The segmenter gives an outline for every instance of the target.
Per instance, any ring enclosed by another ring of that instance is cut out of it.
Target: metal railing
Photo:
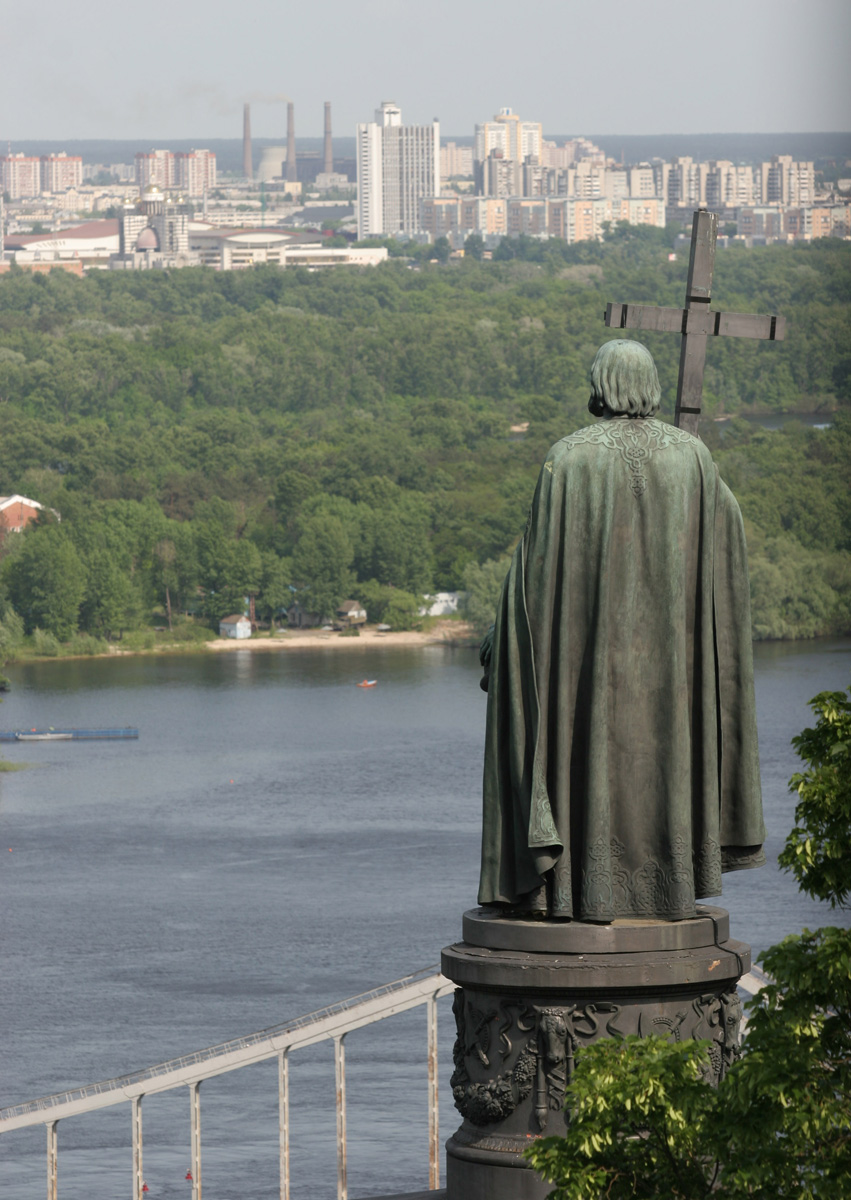
[[[133,1173],[133,1200],[143,1200],[142,1100],[145,1096],[187,1085],[190,1092],[190,1132],[192,1200],[202,1199],[200,1085],[204,1080],[271,1058],[278,1058],[280,1200],[290,1200],[289,1052],[326,1040],[334,1042],[337,1133],[337,1200],[347,1200],[346,1089],[344,1040],[350,1032],[423,1004],[427,1007],[427,1060],[429,1128],[429,1189],[439,1189],[439,1159],[437,1052],[437,999],[454,991],[455,985],[439,973],[437,967],[428,967],[412,975],[293,1020],[137,1072],[0,1109],[0,1133],[42,1123],[47,1127],[47,1200],[58,1200],[58,1120],[129,1102],[131,1106]]]
[[[44,1123],[47,1130],[47,1200],[58,1200],[58,1120],[129,1102],[131,1106],[133,1177],[133,1200],[144,1200],[142,1105],[143,1097],[187,1085],[190,1093],[190,1133],[192,1200],[202,1200],[200,1086],[204,1080],[277,1056],[278,1063],[280,1200],[290,1200],[290,1141],[289,1052],[326,1040],[333,1040],[335,1066],[338,1200],[347,1200],[347,1161],[345,1039],[348,1033],[423,1004],[427,1007],[427,1036],[429,1188],[436,1191],[440,1186],[438,1111],[438,1082],[437,999],[453,992],[455,985],[432,966],[409,976],[287,1022],[126,1075],[0,1109],[0,1133]],[[769,980],[757,966],[739,980],[740,989],[754,996]]]

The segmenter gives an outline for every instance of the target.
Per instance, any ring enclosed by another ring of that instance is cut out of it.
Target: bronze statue
[[[599,420],[554,444],[544,462],[524,533],[503,586],[492,636],[483,647],[488,693],[480,904],[556,918],[606,922],[623,916],[680,920],[695,915],[695,898],[721,894],[721,872],[760,866],[764,839],[754,703],[749,591],[741,511],[700,439],[657,419],[661,391],[652,357],[640,343],[620,340],[604,344],[593,361],[590,410]]]

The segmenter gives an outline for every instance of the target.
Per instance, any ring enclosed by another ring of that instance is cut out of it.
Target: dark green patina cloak
[[[551,915],[599,921],[632,916],[679,919],[693,915],[695,898],[720,894],[722,871],[762,865],[764,839],[757,744],[746,550],[740,510],[700,440],[657,419],[601,420],[555,443],[541,471],[526,530],[501,591],[490,666],[484,786],[483,852],[479,903],[542,907],[546,884]]]

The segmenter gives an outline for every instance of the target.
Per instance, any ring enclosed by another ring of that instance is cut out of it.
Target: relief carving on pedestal
[[[459,987],[452,1002],[457,1034],[453,1054],[455,1068],[451,1081],[456,1108],[474,1125],[483,1126],[504,1120],[531,1094],[534,1085],[533,1107],[538,1128],[545,1131],[550,1111],[563,1111],[566,1091],[573,1077],[576,1050],[602,1037],[645,1036],[655,1034],[677,1041],[689,1038],[706,1039],[711,1043],[704,1075],[708,1083],[717,1084],[740,1054],[739,1029],[742,1011],[736,989],[719,994],[707,993],[684,1003],[665,1015],[653,1015],[638,1005],[621,1006],[609,1003],[559,1006],[539,1006],[503,999],[479,1008]]]

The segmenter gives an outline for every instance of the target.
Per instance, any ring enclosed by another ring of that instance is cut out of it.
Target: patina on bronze
[[[481,649],[488,696],[480,905],[463,916],[463,941],[443,950],[442,971],[456,983],[453,1095],[464,1122],[447,1143],[447,1200],[543,1200],[550,1190],[521,1157],[530,1139],[562,1129],[576,1055],[597,1038],[656,1035],[707,1039],[706,1077],[716,1083],[739,1054],[737,982],[750,966],[750,947],[731,939],[725,910],[696,906],[696,897],[720,894],[722,871],[761,865],[764,839],[755,720],[747,565],[741,514],[706,449],[691,433],[657,420],[660,390],[653,358],[638,342],[604,344],[593,363],[590,410],[600,419],[555,444],[543,465],[526,528],[502,588],[494,628]]]
[[[694,436],[656,419],[661,391],[651,355],[638,342],[618,341],[604,344],[592,364],[592,408],[601,419],[554,444],[544,462],[526,528],[502,588],[492,640],[483,655],[488,681],[482,860],[479,903],[566,919],[605,922],[624,916],[682,921],[695,915],[695,897],[720,895],[722,872],[762,865],[764,840],[754,700],[747,561],[741,513],[703,444]]]
[[[654,1034],[674,1039],[701,1038],[709,1043],[704,1070],[707,1081],[718,1082],[738,1056],[741,1009],[735,985],[750,966],[750,947],[730,939],[728,915],[722,909],[698,906],[695,916],[684,921],[618,920],[608,925],[506,918],[483,908],[464,913],[462,942],[443,949],[442,972],[456,982],[453,1098],[464,1121],[447,1143],[447,1200],[544,1200],[551,1190],[528,1166],[521,1154],[531,1139],[565,1130],[565,1105],[577,1058],[583,1048],[600,1039]]]

